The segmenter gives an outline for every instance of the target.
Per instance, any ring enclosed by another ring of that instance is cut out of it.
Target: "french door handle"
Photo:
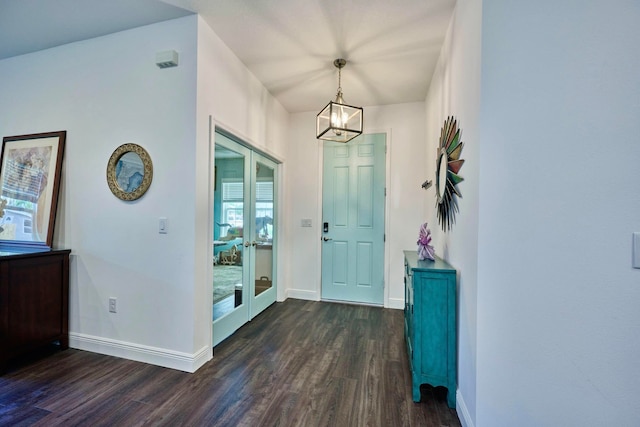
[[[323,237],[323,240],[326,242],[332,240],[332,238]]]
[[[259,244],[255,241],[254,240],[251,244],[251,246],[255,246],[254,247],[258,245]]]
[[[251,242],[247,241],[244,242],[244,247],[249,248],[247,247],[251,246]]]

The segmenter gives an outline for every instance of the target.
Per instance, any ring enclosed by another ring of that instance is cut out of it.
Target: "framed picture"
[[[0,244],[51,248],[52,246],[64,148],[66,136],[66,131],[53,132],[7,137],[3,138],[0,159]]]

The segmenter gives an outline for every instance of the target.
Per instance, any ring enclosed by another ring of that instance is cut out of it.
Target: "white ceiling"
[[[200,14],[217,34],[289,112],[318,111],[335,97],[338,82],[333,60],[340,57],[347,59],[348,63],[342,72],[342,87],[346,103],[359,106],[381,105],[424,100],[456,0],[96,0],[0,0],[0,59],[18,55],[196,13]]]

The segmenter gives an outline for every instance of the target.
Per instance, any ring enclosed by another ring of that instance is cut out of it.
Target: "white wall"
[[[476,391],[476,329],[478,231],[480,148],[479,129],[480,76],[481,2],[469,0],[458,0],[432,80],[426,102],[426,172],[434,184],[428,192],[428,202],[425,215],[432,231],[436,254],[450,262],[458,272],[458,372],[458,386],[457,411],[464,425],[473,425],[475,421]],[[441,128],[449,115],[457,120],[464,146],[461,157],[465,162],[459,173],[465,180],[457,186],[463,197],[458,199],[459,211],[456,215],[456,222],[450,231],[444,233],[438,221],[435,207],[436,203],[435,184],[436,158]]]
[[[0,133],[4,136],[58,130],[68,131],[55,242],[57,246],[72,248],[70,284],[70,324],[71,346],[193,372],[211,357],[211,244],[212,192],[210,169],[209,117],[258,148],[284,162],[288,115],[201,19],[195,15],[0,61]],[[132,141],[148,150],[155,170],[150,190],[138,201],[124,203],[113,196],[106,185],[106,164],[115,147]],[[155,64],[155,52],[174,49],[180,54],[179,67],[160,70]],[[158,217],[168,217],[169,234],[158,235]],[[108,313],[108,297],[118,298],[118,313]]]
[[[640,98],[638,41],[640,37],[640,2],[629,0],[515,2],[500,0],[483,0],[481,135],[477,337],[477,426],[637,426],[640,419],[640,371],[637,358],[640,353],[640,270],[631,268],[631,233],[640,231],[640,141]]]
[[[219,38],[202,18],[198,18],[198,141],[203,153],[197,157],[200,168],[199,183],[212,182],[207,174],[211,171],[204,163],[211,164],[208,147],[203,144],[208,138],[210,116],[213,125],[223,128],[259,151],[266,154],[281,163],[279,167],[279,192],[282,193],[288,167],[288,136],[289,114],[275,98],[271,96],[260,82]],[[285,216],[281,214],[278,218],[276,226],[279,251],[277,257],[278,300],[283,301],[288,281],[287,272],[287,265],[290,261],[288,248],[290,244],[285,225]],[[203,206],[213,206],[213,192],[206,196],[203,188],[198,197],[198,203]],[[287,209],[287,202],[283,193],[279,210],[284,213]],[[212,283],[212,271],[209,265],[209,279],[202,283]],[[201,227],[209,227],[208,217]],[[203,238],[214,235],[212,229]],[[212,259],[212,254],[205,259]]]
[[[58,246],[72,249],[70,284],[70,329],[72,346],[140,359],[189,370],[205,350],[194,338],[194,245],[195,131],[196,19],[192,16],[0,61],[0,134],[10,135],[67,129],[67,136],[59,213],[55,239]],[[111,194],[106,182],[106,164],[113,150],[123,143],[137,143],[148,151],[154,166],[153,182],[147,193],[136,202],[123,202]],[[180,53],[180,67],[161,70],[155,65],[155,53],[173,48]],[[158,235],[158,219],[161,215],[169,219],[169,234]],[[117,297],[118,313],[108,313],[108,297]]]
[[[321,153],[320,144],[315,137],[315,113],[299,113],[290,115],[290,126],[287,173],[290,178],[285,183],[286,210],[283,215],[288,219],[285,225],[287,234],[296,238],[290,240],[289,252],[291,261],[286,267],[289,280],[286,291],[286,296],[301,299],[320,300],[320,228],[321,219],[319,215],[321,183]],[[305,218],[312,219],[312,228],[300,227],[300,220]]]
[[[424,102],[382,106],[364,107],[365,133],[388,132],[387,149],[387,242],[385,257],[385,270],[389,275],[385,297],[385,307],[403,308],[404,301],[403,288],[403,249],[416,249],[416,241],[420,225],[424,220],[423,216],[427,194],[420,187],[427,175],[425,169]],[[288,173],[291,178],[286,183],[287,202],[288,234],[295,237],[290,240],[289,250],[292,256],[289,268],[290,279],[287,296],[313,300],[320,300],[321,216],[322,145],[315,137],[315,112],[291,114],[288,156]],[[300,222],[303,218],[312,219],[312,228],[302,228]]]

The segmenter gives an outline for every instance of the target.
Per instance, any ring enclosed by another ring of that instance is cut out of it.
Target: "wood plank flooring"
[[[403,336],[403,311],[331,303],[290,300],[275,304],[214,349],[214,358],[193,374],[73,349],[40,354],[14,363],[0,379],[0,426],[304,426],[460,426],[456,412],[446,406],[446,389],[425,387],[421,404],[412,402],[409,370]]]

